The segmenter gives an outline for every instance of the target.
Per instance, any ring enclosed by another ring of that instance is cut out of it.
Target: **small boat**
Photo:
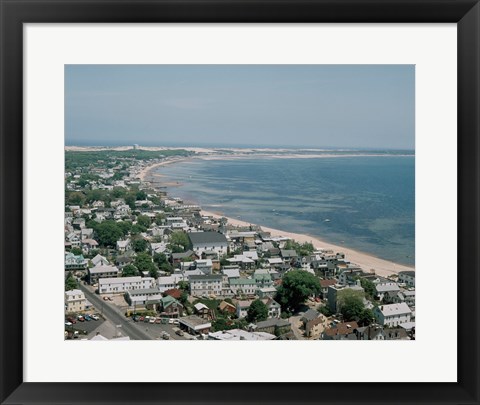
[[[330,219],[325,219],[324,222],[330,222]]]

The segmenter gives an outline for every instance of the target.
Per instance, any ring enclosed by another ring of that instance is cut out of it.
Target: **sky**
[[[67,145],[93,145],[198,146],[278,146],[327,148],[414,149],[415,105],[415,65],[65,65],[65,141]]]

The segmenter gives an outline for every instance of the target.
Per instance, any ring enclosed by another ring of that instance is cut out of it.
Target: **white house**
[[[218,232],[192,232],[188,234],[191,245],[191,249],[200,257],[204,251],[215,251],[219,255],[223,255],[227,253],[228,246],[228,242],[226,236]]]
[[[126,239],[128,240],[120,240],[116,242],[116,248],[118,252],[123,253],[130,248],[130,239]]]
[[[107,278],[118,277],[118,275],[119,269],[115,266],[105,265],[101,264],[99,265],[88,269],[90,282],[91,284],[95,284],[99,279],[103,278]]]
[[[187,277],[186,277],[182,274],[173,274],[169,276],[159,277],[158,276],[157,283],[157,288],[158,288],[161,293],[170,289],[177,288],[180,281],[188,281]]]
[[[257,284],[255,279],[240,278],[230,278],[229,281],[230,288],[232,292],[236,295],[244,294],[245,295],[255,295],[257,288]]]
[[[107,278],[103,278],[99,279],[99,294],[114,293],[121,293],[125,292],[129,290],[148,289],[154,287],[155,280],[151,277],[147,277],[133,276],[134,277]]]
[[[396,296],[396,295],[400,290],[398,284],[393,282],[388,282],[390,283],[380,283],[375,286],[377,295],[379,298],[379,300],[383,300],[385,296],[387,293],[392,296]]]
[[[392,327],[397,326],[403,323],[410,322],[412,313],[410,309],[407,304],[403,303],[395,303],[397,304],[382,305],[374,309],[374,315],[380,325],[388,326]]]
[[[210,332],[208,335],[208,340],[216,340],[235,341],[239,340],[258,341],[272,340],[277,339],[275,335],[265,332],[250,332],[239,329],[233,329],[229,330],[214,332]]]
[[[196,269],[200,270],[202,273],[207,274],[211,274],[212,272],[213,265],[211,259],[206,259],[202,260],[198,259],[200,260],[195,260],[194,264],[195,264]]]
[[[65,299],[66,311],[67,313],[72,312],[84,311],[86,307],[86,299],[83,291],[76,289],[68,291],[65,292]]]
[[[155,302],[156,303],[162,299],[162,293],[156,288],[148,288],[146,289],[142,289],[128,290],[126,293],[125,298],[129,305],[145,305],[149,303]]]
[[[410,287],[414,287],[415,285],[415,271],[402,271],[398,273],[398,281],[399,283],[403,283]]]
[[[108,260],[103,256],[99,254],[98,254],[93,258],[91,260],[93,266],[104,265],[108,265],[110,264]]]
[[[209,295],[221,296],[222,290],[222,282],[223,278],[222,275],[193,275],[189,277],[190,287],[190,291],[191,295],[196,296],[205,296],[203,295],[211,296]]]

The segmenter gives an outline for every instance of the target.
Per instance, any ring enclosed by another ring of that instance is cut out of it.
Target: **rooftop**
[[[222,243],[227,244],[226,236],[218,232],[192,232],[188,234],[190,240],[194,245],[201,244],[218,243]]]

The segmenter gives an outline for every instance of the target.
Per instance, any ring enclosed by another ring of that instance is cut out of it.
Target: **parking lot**
[[[73,324],[69,326],[65,325],[65,330],[70,331],[79,331],[80,335],[85,335],[89,334],[105,322],[105,320],[100,316],[99,315],[99,320],[84,321],[82,322],[78,320]]]

